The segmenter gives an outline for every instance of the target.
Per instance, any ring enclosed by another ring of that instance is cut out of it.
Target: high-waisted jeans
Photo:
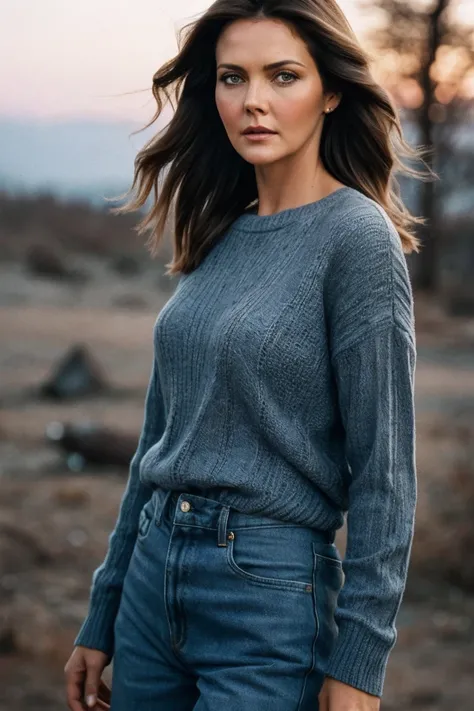
[[[261,516],[241,513],[201,494],[169,492],[157,489],[141,513],[138,536],[125,581],[115,628],[111,711],[318,711],[318,697],[324,678],[325,665],[338,634],[334,616],[337,597],[344,580],[340,555],[334,541],[334,532],[325,532]]]

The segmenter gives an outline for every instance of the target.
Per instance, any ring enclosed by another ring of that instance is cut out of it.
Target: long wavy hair
[[[424,219],[411,215],[401,200],[397,173],[425,179],[426,174],[404,164],[403,159],[421,160],[422,151],[412,147],[405,141],[398,112],[389,95],[373,78],[370,68],[371,57],[360,45],[347,19],[335,0],[216,0],[205,13],[181,30],[178,54],[154,74],[152,91],[157,104],[156,112],[143,131],[156,121],[167,104],[171,104],[173,114],[170,122],[144,145],[135,158],[133,183],[127,193],[118,197],[128,199],[127,204],[111,209],[117,214],[141,210],[152,193],[151,205],[134,229],[140,234],[150,230],[148,242],[151,253],[155,255],[167,227],[171,226],[174,236],[174,256],[167,266],[169,275],[193,271],[234,220],[258,197],[255,168],[238,154],[229,141],[215,104],[216,62],[216,44],[224,28],[238,19],[271,18],[281,20],[294,28],[305,43],[319,71],[324,91],[342,93],[342,100],[338,109],[325,117],[320,146],[320,158],[326,170],[339,181],[361,192],[382,206],[396,227],[405,253],[420,250],[420,243],[415,234],[416,225],[424,223]]]

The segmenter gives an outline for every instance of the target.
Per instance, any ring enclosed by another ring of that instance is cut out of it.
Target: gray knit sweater
[[[348,542],[343,567],[346,579],[338,599],[336,621],[340,631],[325,673],[331,677],[381,697],[387,661],[397,636],[395,623],[405,586],[412,541],[417,494],[415,453],[414,382],[416,355],[412,290],[399,236],[382,207],[352,188],[345,187],[316,202],[265,216],[249,212],[241,215],[192,273],[180,276],[175,292],[160,312],[154,328],[154,359],[145,405],[143,429],[106,558],[94,574],[89,612],[75,643],[113,653],[113,628],[124,578],[134,545],[140,511],[152,492],[152,486],[185,490],[188,486],[204,488],[218,500],[241,511],[266,515],[321,529],[340,529],[347,513]]]

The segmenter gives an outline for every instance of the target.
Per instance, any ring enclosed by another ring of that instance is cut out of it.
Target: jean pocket
[[[313,589],[313,569],[314,563],[311,545],[311,531],[300,526],[256,526],[234,530],[227,543],[227,562],[234,574],[252,584],[269,588],[278,588],[284,590],[311,593]]]

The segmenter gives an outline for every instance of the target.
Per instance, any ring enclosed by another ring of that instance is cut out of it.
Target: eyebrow
[[[295,64],[304,67],[305,65],[295,60],[290,59],[286,59],[266,65],[263,67],[265,71],[274,69],[290,64]],[[218,65],[217,69],[223,68],[243,71],[243,67],[235,64],[222,63]]]

